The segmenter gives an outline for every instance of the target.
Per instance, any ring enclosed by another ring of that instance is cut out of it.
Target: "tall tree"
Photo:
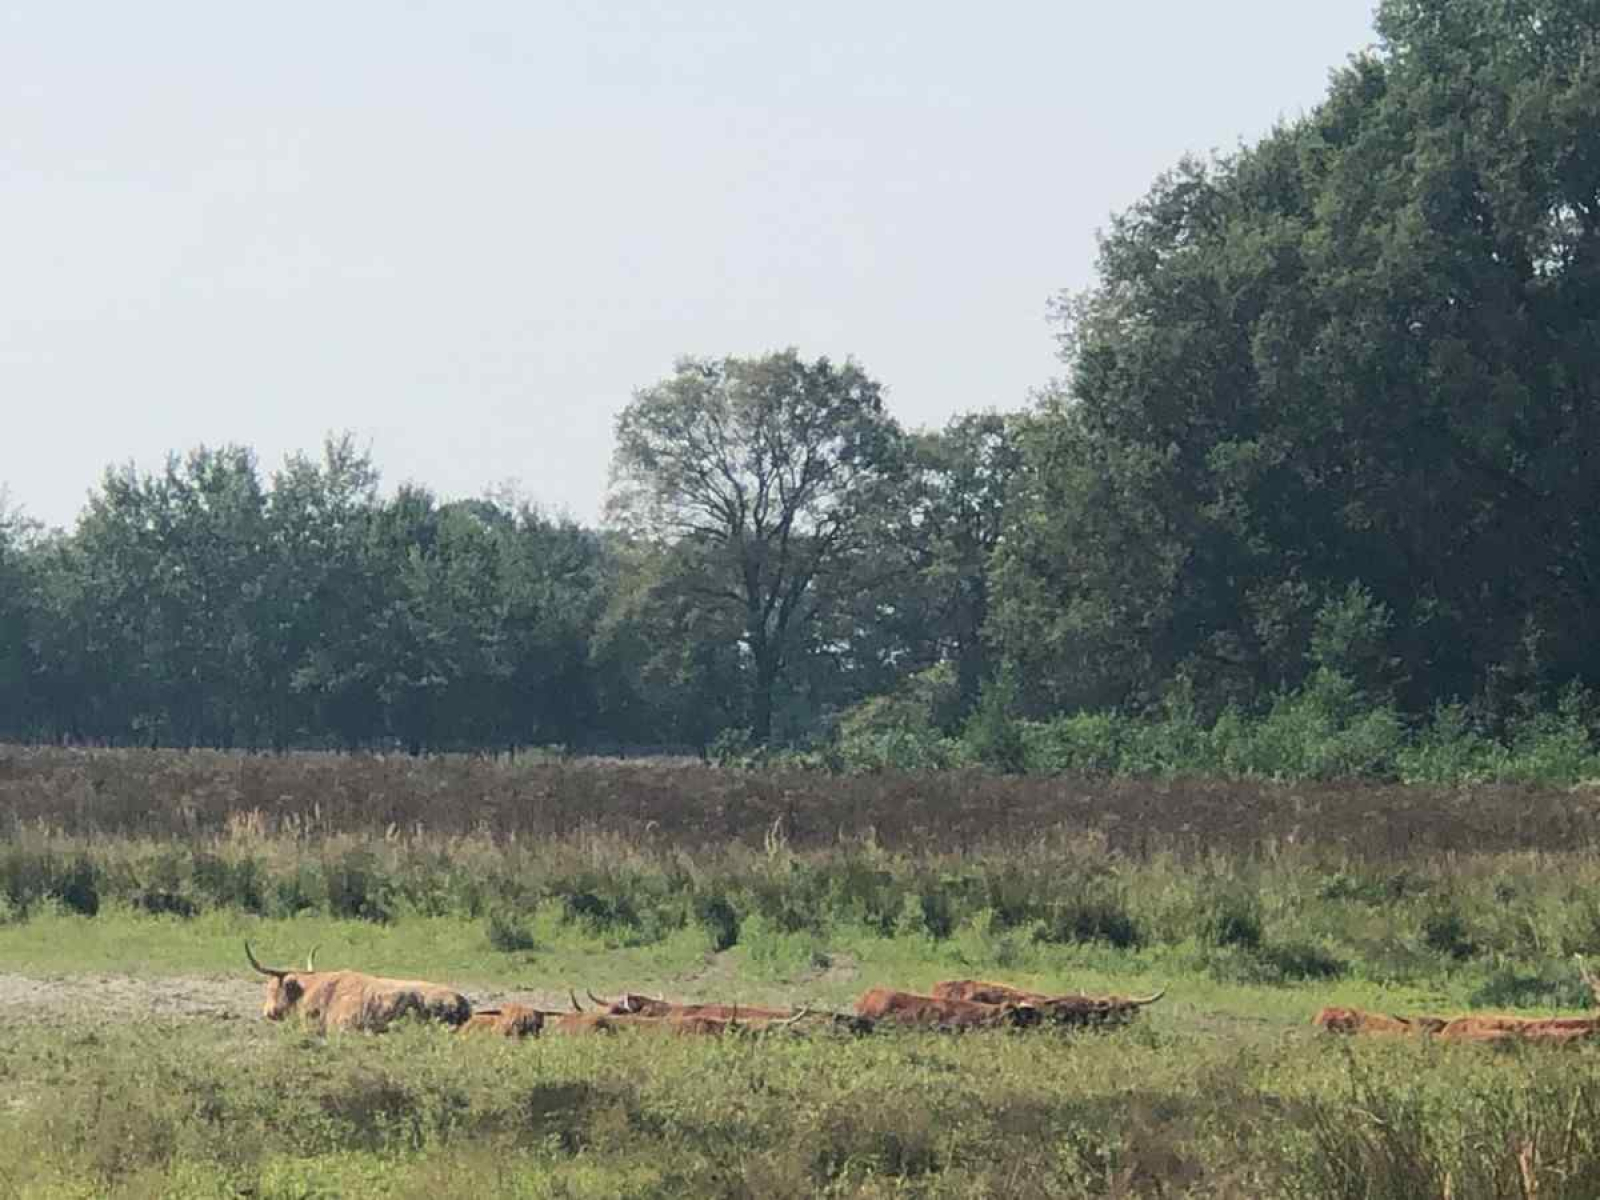
[[[903,666],[918,669],[938,661],[952,661],[956,667],[959,710],[965,712],[976,702],[982,681],[992,672],[985,628],[989,617],[991,559],[1001,542],[1010,498],[1023,464],[1016,418],[992,412],[959,414],[941,430],[918,433],[912,437],[903,503],[891,511],[892,540],[908,558],[909,579],[889,597],[902,602],[910,619],[907,642],[925,639],[929,651]]]
[[[37,670],[37,647],[34,635],[37,605],[31,558],[28,552],[27,539],[32,530],[30,524],[17,512],[10,508],[4,491],[0,488],[0,733],[21,734],[31,732],[34,682]]]
[[[682,359],[673,377],[637,392],[618,419],[610,513],[628,529],[682,546],[681,567],[704,604],[737,617],[748,668],[748,723],[755,740],[771,739],[776,690],[806,633],[835,599],[834,576],[860,548],[870,514],[893,475],[899,432],[882,405],[880,386],[851,361],[837,367],[824,357],[807,364],[792,350],[758,358]]]
[[[1575,676],[1600,682],[1600,528],[1584,518],[1600,497],[1600,138],[1600,14],[1589,0],[1386,0],[1377,13],[1384,46],[1340,72],[1318,110],[1224,161],[1182,163],[1114,224],[1101,245],[1099,286],[1061,310],[1068,388],[1040,413],[1019,517],[1003,551],[996,630],[1044,701],[1144,702],[1181,671],[1222,701],[1297,681],[1308,668],[1319,614],[1336,611],[1356,583],[1390,619],[1374,662],[1396,660],[1396,694],[1411,707],[1490,686],[1533,687]]]

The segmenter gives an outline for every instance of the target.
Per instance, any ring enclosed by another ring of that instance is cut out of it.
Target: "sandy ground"
[[[69,974],[44,978],[0,972],[0,1024],[25,1022],[52,1025],[68,1025],[100,1019],[185,1019],[227,1021],[259,1019],[262,996],[262,984],[252,979],[224,976],[167,976],[156,978],[97,973]],[[509,1001],[550,1009],[568,1007],[564,992],[469,989],[465,992],[477,1008]]]

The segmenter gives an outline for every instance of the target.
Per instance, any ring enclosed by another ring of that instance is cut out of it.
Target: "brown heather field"
[[[940,854],[1028,845],[1046,834],[1094,833],[1113,854],[1252,854],[1294,846],[1323,848],[1357,860],[1404,860],[1440,854],[1583,850],[1600,843],[1600,790],[1485,784],[1449,788],[1367,784],[1076,777],[1014,778],[971,772],[853,775],[739,772],[686,762],[381,756],[310,753],[267,755],[204,751],[69,749],[9,746],[0,750],[0,833],[31,829],[67,835],[158,838],[219,835],[245,818],[269,835],[488,835],[496,839],[538,839],[601,832],[689,850],[734,845],[761,846],[776,825],[795,849],[821,849],[868,834],[890,851]]]

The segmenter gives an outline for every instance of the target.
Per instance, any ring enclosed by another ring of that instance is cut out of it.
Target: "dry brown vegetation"
[[[972,772],[838,776],[815,772],[743,772],[681,762],[513,761],[468,756],[412,757],[303,753],[276,755],[212,752],[5,747],[0,756],[0,833],[30,826],[67,834],[160,838],[220,834],[247,823],[265,835],[488,834],[498,839],[539,839],[600,830],[661,847],[760,846],[776,827],[790,847],[819,848],[868,833],[886,849],[937,853],[1031,843],[1044,831],[1097,832],[1109,851],[1138,857],[1153,850],[1246,853],[1292,845],[1324,845],[1358,859],[1399,859],[1444,852],[1571,851],[1600,843],[1600,806],[1589,793],[1511,785],[1479,785],[1459,788],[1193,779],[1011,778]]]

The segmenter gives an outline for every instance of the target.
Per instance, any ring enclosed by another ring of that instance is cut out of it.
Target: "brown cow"
[[[1078,994],[1053,995],[1019,989],[1007,984],[973,980],[937,982],[930,993],[937,999],[969,1001],[986,1004],[1028,1004],[1039,1009],[1045,1022],[1063,1025],[1093,1025],[1123,1023],[1129,1020],[1143,1008],[1161,999],[1165,993],[1163,989],[1147,997],[1094,997]]]
[[[1312,1024],[1329,1032],[1349,1035],[1360,1034],[1413,1034],[1436,1033],[1448,1023],[1445,1019],[1434,1017],[1407,1018],[1368,1012],[1351,1007],[1324,1007],[1313,1017]]]
[[[829,1018],[853,1030],[857,1029],[859,1018],[814,1013],[808,1008],[794,1010],[715,1003],[677,1004],[661,999],[627,993],[613,1001],[606,1001],[589,992],[590,999],[600,1006],[603,1014],[616,1022],[619,1029],[662,1030],[679,1034],[718,1034],[743,1030],[757,1032],[775,1029],[790,1029],[811,1015]]]
[[[681,1004],[647,996],[626,993],[613,1001],[606,1001],[589,992],[589,997],[603,1012],[613,1016],[638,1016],[657,1017],[698,1016],[725,1020],[734,1017],[756,1020],[788,1019],[795,1015],[794,1010],[718,1003],[701,1003]]]
[[[874,1021],[884,1021],[923,1028],[960,1029],[1007,1026],[1020,1027],[1037,1026],[1043,1015],[1033,1004],[1014,1002],[991,1004],[921,995],[884,988],[873,988],[862,994],[855,1003],[855,1011],[858,1017]]]
[[[1518,1040],[1551,1044],[1563,1044],[1595,1036],[1600,1030],[1600,1018],[1535,1018],[1500,1015],[1462,1016],[1449,1021],[1437,1033],[1442,1040],[1485,1042]]]
[[[577,1013],[562,1013],[546,1019],[544,1027],[545,1032],[566,1035],[613,1034],[619,1031],[622,1026],[618,1018],[596,1013],[579,1012]]]
[[[308,958],[305,972],[264,968],[256,959],[246,941],[244,950],[253,969],[267,977],[263,1010],[265,1019],[280,1020],[295,1013],[322,1032],[331,1028],[381,1032],[400,1017],[413,1016],[459,1026],[471,1018],[471,1004],[464,995],[453,989],[428,982],[390,979],[347,970],[318,972],[314,968],[314,948]]]
[[[550,1014],[527,1006],[515,1004],[505,1004],[498,1008],[476,1010],[466,1022],[459,1027],[458,1033],[486,1033],[512,1038],[535,1037],[542,1031],[547,1017],[558,1017],[562,1014]]]

